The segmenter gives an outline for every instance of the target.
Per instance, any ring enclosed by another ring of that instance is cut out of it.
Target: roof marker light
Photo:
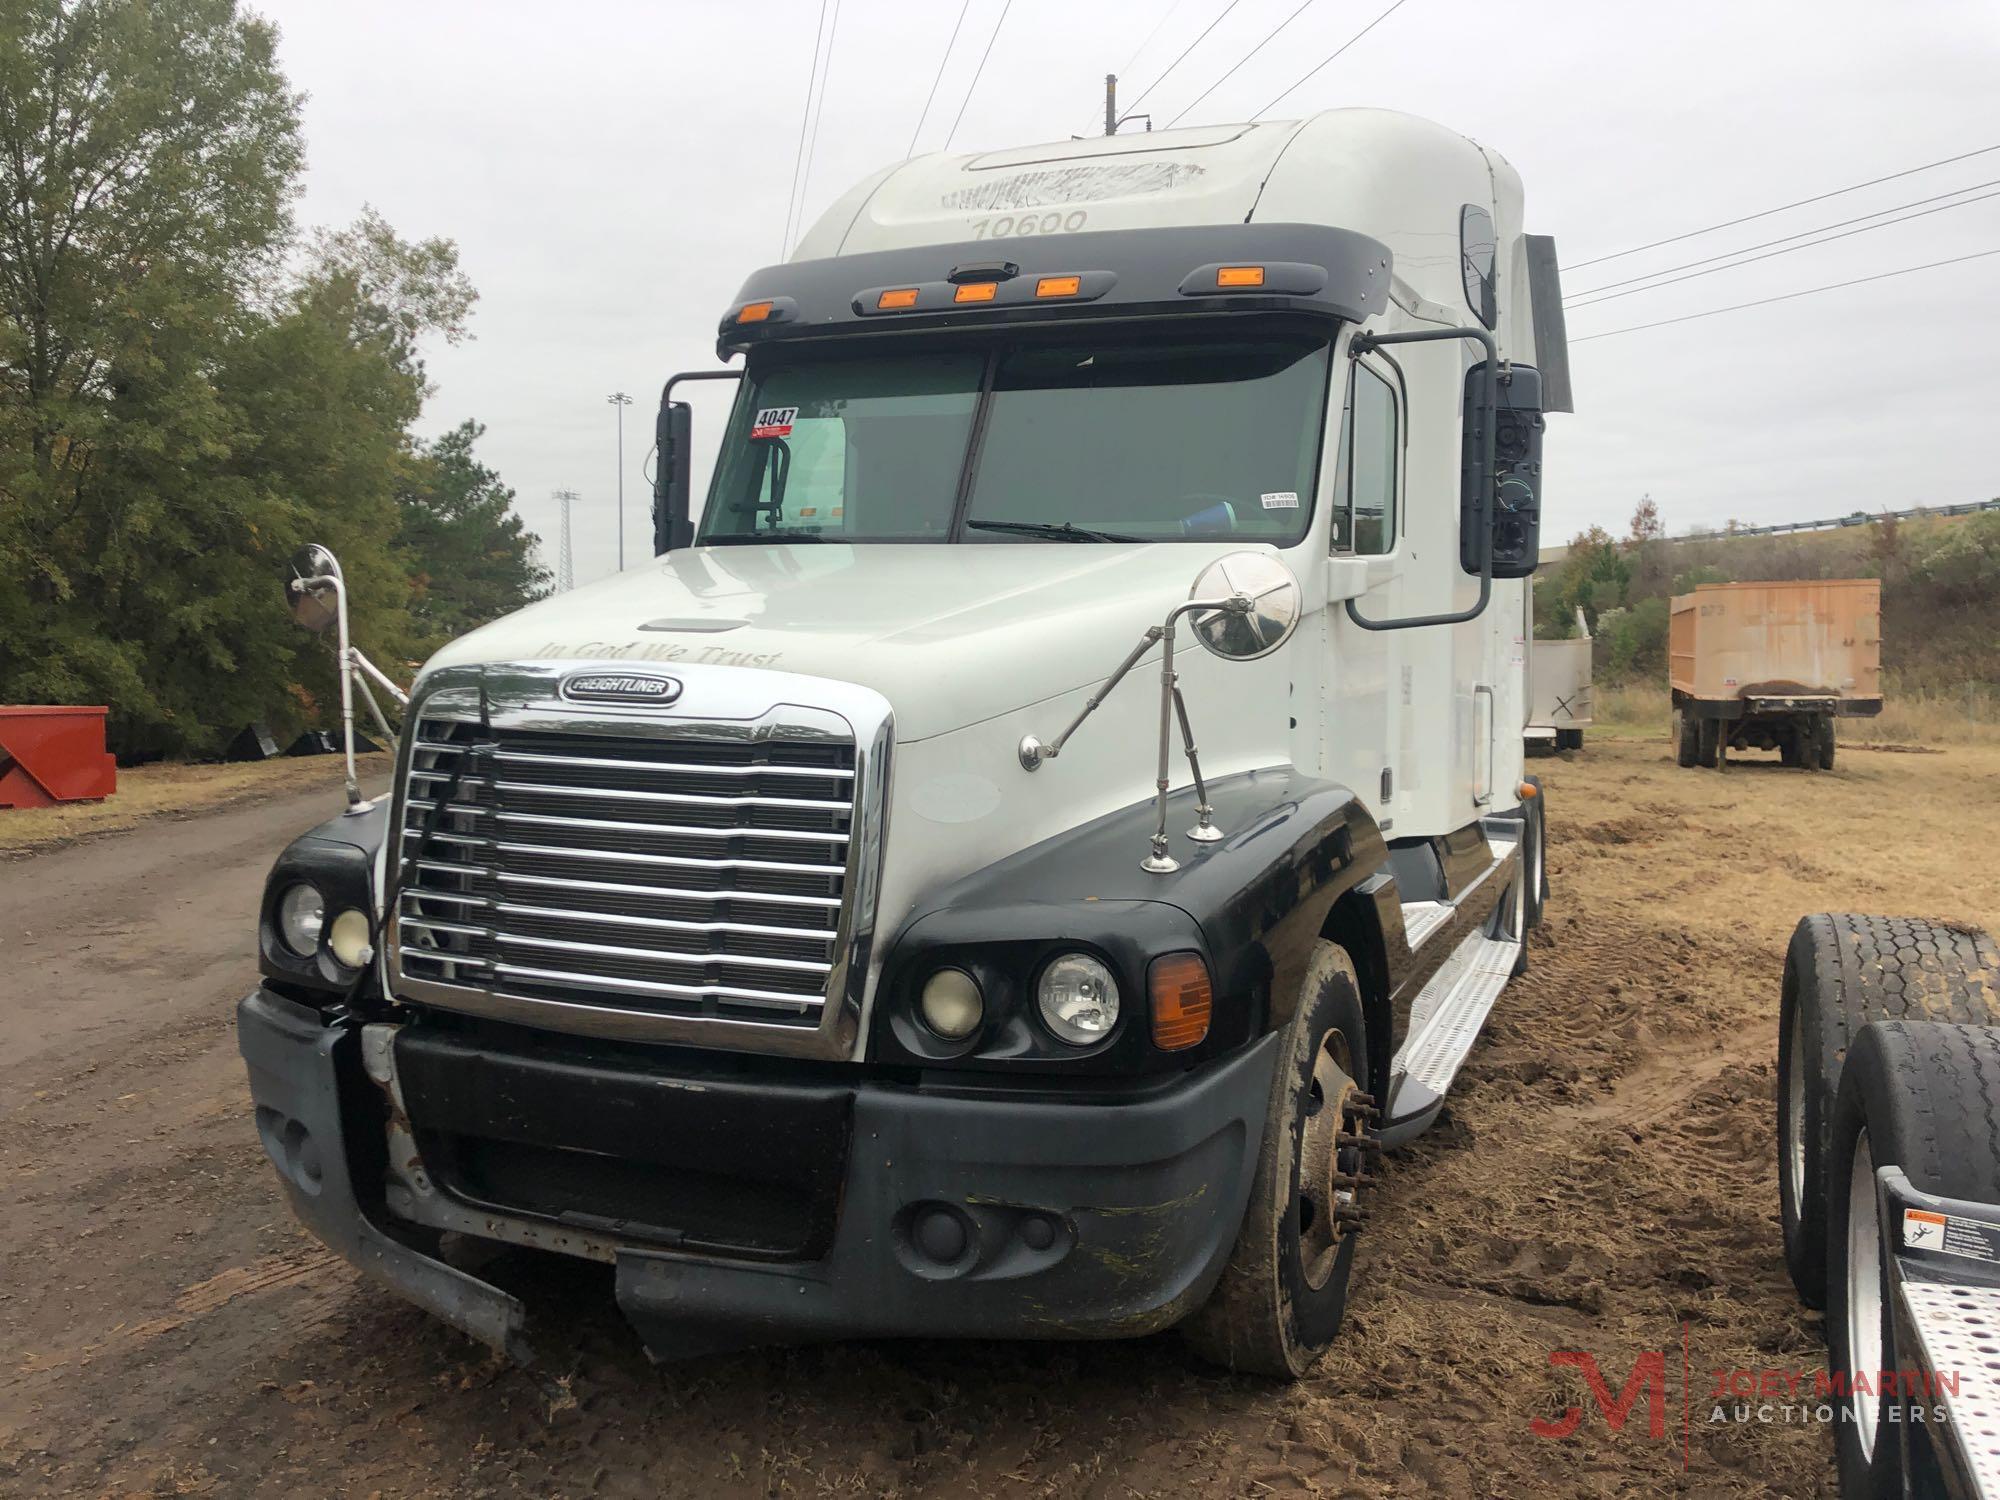
[[[1035,294],[1037,298],[1075,296],[1080,290],[1080,276],[1051,276],[1038,279]]]
[[[993,301],[997,293],[997,283],[988,281],[961,284],[956,287],[954,293],[954,301],[958,303],[981,302]]]
[[[773,311],[773,302],[768,300],[748,303],[740,309],[736,317],[738,324],[766,321]]]
[[[915,307],[919,294],[919,289],[915,288],[884,290],[878,297],[877,310]]]
[[[1224,266],[1217,269],[1216,280],[1217,288],[1261,287],[1265,280],[1265,268],[1261,266]]]

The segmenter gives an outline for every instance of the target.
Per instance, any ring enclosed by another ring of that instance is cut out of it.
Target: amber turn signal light
[[[1050,297],[1064,297],[1077,295],[1080,289],[1080,276],[1051,276],[1038,279],[1035,294],[1037,298]]]
[[[884,290],[878,297],[877,310],[908,308],[916,304],[919,293],[917,288]]]
[[[774,304],[768,300],[747,304],[739,310],[736,320],[739,324],[765,321],[770,317]]]
[[[997,283],[989,282],[975,282],[958,285],[954,292],[954,301],[958,303],[987,302],[994,300],[997,293]]]
[[[1261,287],[1265,280],[1265,268],[1261,266],[1225,266],[1218,269],[1216,283],[1218,287]]]
[[[1149,974],[1153,1042],[1160,1050],[1184,1050],[1199,1044],[1209,1033],[1212,1008],[1212,988],[1209,974],[1201,957],[1191,951],[1164,955],[1151,963]]]

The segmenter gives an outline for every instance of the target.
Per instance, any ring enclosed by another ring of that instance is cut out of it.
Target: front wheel
[[[1183,1336],[1199,1355],[1230,1370],[1292,1380],[1304,1374],[1336,1335],[1342,1322],[1362,1212],[1360,1201],[1381,1147],[1372,1133],[1377,1107],[1363,1087],[1368,1072],[1364,1014],[1354,967],[1345,949],[1321,942],[1301,989],[1299,1008],[1283,1033],[1250,1201],[1229,1261],[1206,1303],[1182,1327]]]

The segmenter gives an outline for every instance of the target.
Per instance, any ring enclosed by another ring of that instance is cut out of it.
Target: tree
[[[486,428],[468,420],[419,453],[408,484],[400,494],[402,539],[413,563],[411,611],[428,644],[435,646],[546,594],[550,574],[534,561],[535,538],[512,510],[515,492],[473,455],[473,447]]]
[[[1666,532],[1658,508],[1648,495],[1643,495],[1636,507],[1629,526],[1629,539],[1635,546],[1663,538]]]

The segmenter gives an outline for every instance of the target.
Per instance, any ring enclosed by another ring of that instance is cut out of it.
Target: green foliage
[[[417,346],[428,333],[459,338],[474,295],[448,241],[403,244],[372,210],[353,229],[319,237],[296,275],[279,269],[295,242],[289,212],[301,163],[297,99],[275,66],[272,30],[225,0],[25,0],[0,13],[0,701],[107,702],[113,746],[124,754],[210,752],[247,719],[312,720],[334,689],[328,642],[296,631],[281,604],[281,563],[302,540],[325,541],[344,559],[358,643],[392,662],[423,649],[436,625],[412,618],[412,603],[436,592],[432,578],[413,585],[400,501],[435,484],[437,461],[407,437],[425,393]],[[520,602],[533,578],[496,567],[453,620]],[[489,511],[483,517],[497,552],[532,542]]]
[[[414,562],[412,614],[430,649],[547,591],[550,575],[534,561],[531,537],[513,510],[514,492],[472,454],[473,445],[486,429],[469,420],[419,453],[410,484],[402,491],[402,539]]]
[[[1632,579],[1632,566],[1625,550],[1600,527],[1593,527],[1572,539],[1565,558],[1550,575],[1536,581],[1536,634],[1542,638],[1568,638],[1575,634],[1573,622],[1579,609],[1594,631],[1602,613],[1625,607]]]

